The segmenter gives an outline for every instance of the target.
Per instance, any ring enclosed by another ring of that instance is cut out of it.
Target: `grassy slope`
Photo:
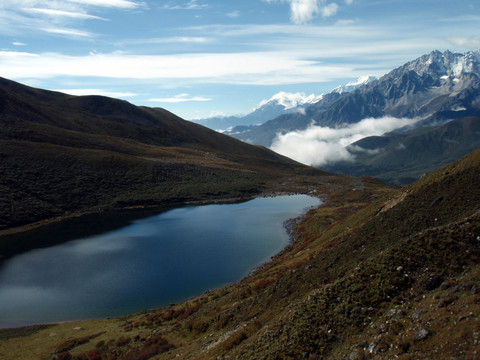
[[[427,359],[478,359],[480,326],[480,241],[480,149],[460,161],[423,178],[411,186],[397,190],[380,186],[377,182],[364,178],[346,187],[339,186],[328,194],[325,205],[309,212],[297,225],[295,239],[289,247],[256,273],[236,284],[208,292],[187,302],[118,319],[56,325],[43,329],[4,330],[0,332],[0,353],[14,359],[36,358],[119,359],[209,359],[226,358],[253,359],[357,359],[374,358]],[[324,189],[319,182],[318,190]]]

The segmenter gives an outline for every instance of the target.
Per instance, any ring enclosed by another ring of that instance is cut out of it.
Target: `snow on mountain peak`
[[[253,110],[256,110],[268,104],[279,105],[283,106],[285,111],[300,106],[307,104],[311,104],[315,103],[319,101],[323,98],[323,95],[318,96],[314,94],[308,95],[308,96],[303,93],[290,93],[282,91],[273,96],[267,100],[262,100],[258,106]]]
[[[366,84],[376,80],[378,79],[374,76],[368,75],[364,75],[366,76],[362,76],[357,79],[350,82],[345,85],[341,85],[335,88],[332,92],[335,92],[340,94],[349,92],[353,91],[359,87]]]
[[[427,74],[435,75],[442,78],[445,77],[459,78],[461,75],[476,72],[480,72],[480,51],[470,51],[463,54],[461,53],[453,53],[447,50],[443,53],[437,50],[436,50],[409,63],[408,66],[409,70],[415,71],[420,76]]]

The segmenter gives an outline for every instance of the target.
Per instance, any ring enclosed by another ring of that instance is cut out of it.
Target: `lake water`
[[[241,279],[257,266],[265,262],[287,245],[288,236],[283,226],[284,221],[305,212],[308,207],[320,205],[320,201],[316,198],[300,195],[259,198],[243,203],[183,207],[172,209],[150,217],[134,221],[118,229],[91,236],[69,240],[59,245],[30,251],[13,257],[5,262],[0,269],[0,328],[72,320],[109,317],[132,313],[186,299],[212,289]],[[64,235],[68,222],[54,231]],[[93,227],[91,217],[83,227]],[[53,233],[45,236],[59,236]]]

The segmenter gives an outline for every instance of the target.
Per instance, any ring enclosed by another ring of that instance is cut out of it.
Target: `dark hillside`
[[[55,92],[31,88],[5,79],[0,79],[0,209],[0,231],[36,222],[77,213],[94,212],[112,208],[167,205],[224,198],[248,198],[264,190],[267,182],[286,176],[294,176],[298,173],[324,174],[319,171],[304,166],[262,147],[252,146],[182,119],[163,109],[138,107],[124,101],[98,96],[77,97]]]

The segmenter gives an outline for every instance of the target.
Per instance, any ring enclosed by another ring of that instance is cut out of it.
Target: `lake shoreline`
[[[72,219],[90,215],[103,214],[116,211],[143,210],[161,211],[174,207],[194,205],[227,204],[252,200],[256,198],[269,197],[273,197],[285,195],[301,195],[306,193],[298,191],[299,192],[279,191],[265,191],[253,196],[252,195],[237,197],[231,197],[212,199],[196,200],[173,202],[167,202],[163,204],[153,205],[140,205],[111,208],[107,208],[96,210],[76,212],[23,225],[2,230],[0,230],[0,241],[3,236],[17,235],[46,226]],[[307,195],[319,198],[318,196],[309,194]]]

